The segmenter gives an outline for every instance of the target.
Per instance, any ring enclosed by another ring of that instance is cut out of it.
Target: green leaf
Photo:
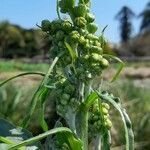
[[[59,58],[60,57],[55,57],[55,58],[49,68],[48,71],[45,76],[43,80],[34,94],[31,100],[31,103],[30,103],[28,112],[26,116],[23,121],[21,126],[24,128],[26,128],[28,125],[32,115],[35,110],[36,106],[39,101],[39,95],[40,95],[42,91],[44,86],[48,84],[47,83],[49,79],[49,77],[51,73]],[[62,55],[61,53],[60,56]]]
[[[6,80],[1,83],[0,82],[0,87],[7,83],[8,82],[14,79],[22,76],[31,75],[36,75],[45,76],[45,74],[44,73],[32,72],[25,72],[27,73],[22,73],[12,77]]]
[[[12,146],[4,143],[0,143],[0,150],[7,150]]]
[[[74,137],[74,135],[68,132],[69,133],[59,133],[57,134],[57,138],[59,142],[59,144],[63,145],[65,143],[68,145],[70,150],[82,150],[82,144],[81,140]]]
[[[118,69],[116,73],[113,77],[111,81],[112,82],[114,82],[118,77],[125,65],[123,61],[117,57],[112,55],[104,54],[102,55],[105,57],[112,58],[113,59],[120,63],[120,67],[119,65]]]
[[[85,106],[88,110],[93,103],[94,103],[94,101],[98,99],[98,96],[96,92],[92,92],[87,98],[84,103]]]
[[[73,62],[75,61],[77,57],[76,53],[72,48],[66,41],[65,44],[69,52]]]
[[[134,136],[132,128],[132,125],[130,119],[125,110],[125,109],[122,108],[120,104],[121,103],[116,103],[110,96],[104,95],[99,92],[97,92],[100,98],[110,103],[117,109],[121,116],[121,118],[123,122],[125,131],[126,143],[126,150],[134,150]]]
[[[9,147],[17,143],[22,142],[22,141],[32,137],[32,134],[28,131],[22,128],[18,127],[17,127],[14,125],[3,119],[0,119],[0,141],[3,143],[0,143],[0,149],[5,149],[5,150],[9,149]],[[28,148],[30,150],[34,150],[39,149],[41,145],[39,144],[41,143],[35,142],[33,143],[35,144],[30,144],[32,145],[25,147]],[[19,149],[22,150],[24,150],[24,148]]]
[[[58,127],[60,128],[56,128],[48,131],[37,136],[30,138],[15,145],[8,149],[11,150],[16,150],[16,149],[24,146],[29,145],[36,142],[41,140],[42,139],[51,135],[54,134],[62,132],[65,133],[72,133],[73,134],[71,130],[65,127]]]
[[[45,114],[44,116],[45,112],[45,103],[46,99],[49,94],[50,90],[46,87],[44,86],[42,90],[41,89],[41,94],[39,95],[40,103],[39,114],[39,118],[40,124],[42,128],[44,131],[48,131],[48,126],[45,120]]]

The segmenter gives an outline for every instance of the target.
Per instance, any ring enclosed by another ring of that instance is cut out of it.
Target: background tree
[[[49,41],[50,40],[43,40],[45,39],[45,35],[44,34],[41,30],[37,29],[25,29],[19,26],[8,23],[10,22],[4,21],[2,22],[0,22],[0,57],[5,58],[30,57],[36,56],[37,55],[42,54],[45,56],[48,51],[50,46]]]
[[[127,42],[130,38],[132,31],[132,25],[131,20],[135,15],[133,11],[128,7],[127,6],[123,6],[121,10],[119,11],[115,17],[115,19],[119,20],[120,24],[120,31],[121,41],[123,42]]]
[[[150,2],[149,2],[146,7],[145,10],[142,11],[139,16],[142,17],[142,21],[140,29],[141,32],[150,32]]]

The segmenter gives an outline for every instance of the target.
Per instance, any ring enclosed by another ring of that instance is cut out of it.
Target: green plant
[[[121,63],[120,67],[112,80],[113,82],[116,79],[123,67],[123,62],[115,56],[104,54],[103,51],[105,45],[105,41],[103,35],[103,30],[101,36],[96,36],[95,34],[98,28],[94,22],[95,18],[90,12],[90,0],[79,0],[76,7],[76,0],[61,0],[57,2],[57,7],[58,19],[51,22],[48,20],[43,20],[41,24],[41,29],[45,32],[52,43],[51,54],[53,61],[33,97],[27,113],[21,125],[22,128],[27,128],[30,122],[32,116],[37,107],[39,108],[39,116],[40,124],[43,129],[44,133],[36,137],[26,136],[26,138],[22,138],[22,134],[18,134],[20,130],[24,135],[28,135],[25,129],[16,129],[18,139],[22,139],[16,141],[14,138],[14,132],[8,132],[9,128],[5,130],[4,134],[2,130],[7,126],[12,126],[6,121],[0,120],[3,125],[0,125],[0,141],[1,139],[0,148],[4,147],[11,150],[20,149],[33,149],[28,146],[34,147],[37,149],[42,149],[41,144],[36,142],[46,137],[46,142],[42,145],[44,149],[53,150],[57,149],[70,150],[85,150],[89,149],[89,145],[94,142],[94,149],[98,150],[100,149],[109,150],[111,145],[111,139],[110,130],[112,125],[109,114],[110,104],[116,108],[120,114],[125,128],[126,146],[126,150],[134,150],[134,139],[131,122],[125,110],[121,104],[120,99],[107,92],[100,89],[95,89],[93,85],[93,80],[98,76],[102,76],[103,70],[107,68],[113,59]],[[53,100],[54,100],[58,117],[59,117],[55,124],[54,129],[49,130],[48,125],[44,118],[45,104],[47,97],[52,94],[54,96]],[[61,19],[59,12],[59,8],[62,13],[67,13],[71,18],[66,20]],[[34,74],[29,72],[30,73],[21,74],[1,83],[0,86],[15,78],[25,75]],[[39,75],[43,75],[43,73],[34,73]]]

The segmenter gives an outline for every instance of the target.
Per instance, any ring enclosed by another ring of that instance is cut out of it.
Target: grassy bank
[[[32,63],[28,63],[12,60],[8,61],[0,60],[0,72],[13,72],[17,71],[15,72],[20,71],[38,71],[45,72],[48,68],[48,64],[42,63],[34,63],[30,64]]]

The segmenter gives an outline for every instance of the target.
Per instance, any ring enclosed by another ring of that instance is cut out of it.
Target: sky
[[[0,0],[0,21],[7,20],[11,23],[20,25],[21,26],[25,28],[32,28],[36,27],[36,23],[40,24],[41,20],[45,19],[49,19],[52,20],[57,18],[56,9],[56,0]],[[107,25],[108,25],[107,29],[105,33],[106,38],[111,42],[116,43],[120,41],[119,30],[119,22],[116,20],[114,18],[117,13],[121,8],[121,7],[125,5],[129,7],[138,15],[145,7],[149,0],[92,0],[92,4],[91,9],[94,14],[95,14],[96,18],[96,22],[99,26],[101,30],[102,29]],[[138,33],[141,19],[136,17],[133,21],[134,28],[133,35],[135,35]]]

